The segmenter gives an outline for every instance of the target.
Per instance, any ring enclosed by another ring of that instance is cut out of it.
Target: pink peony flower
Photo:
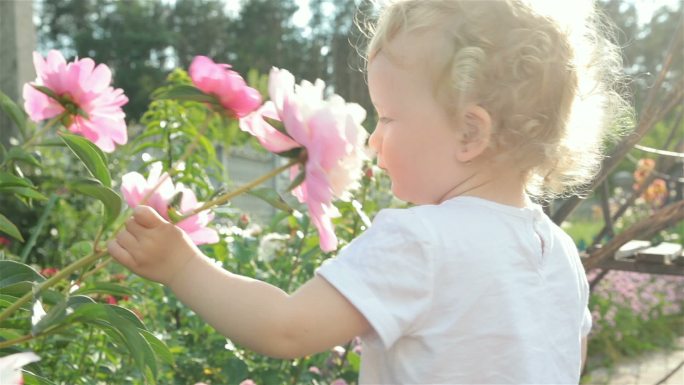
[[[167,173],[162,173],[162,163],[154,163],[146,181],[141,174],[134,172],[127,173],[122,178],[121,190],[124,198],[132,209],[142,202],[143,198],[155,187],[161,178],[166,178],[157,189],[148,199],[145,205],[150,206],[164,218],[170,221],[169,208],[172,201],[178,193],[182,193],[179,212],[183,214],[188,213],[200,206],[203,202],[198,202],[193,191],[180,184],[174,185]],[[204,211],[184,219],[175,224],[186,232],[196,245],[219,242],[218,233],[213,229],[207,227],[208,223],[212,220],[214,215],[208,211]]]
[[[332,384],[329,385],[347,385],[347,382],[343,379],[337,379],[330,383]]]
[[[3,385],[19,385],[23,384],[23,378],[21,368],[26,365],[33,362],[39,361],[40,359],[37,355],[32,352],[23,352],[6,356],[0,358],[0,380]]]
[[[247,379],[243,381],[239,384],[242,385],[256,385],[256,384],[253,380],[249,379]]]
[[[104,64],[95,65],[92,59],[86,58],[67,63],[59,51],[51,50],[46,60],[37,52],[33,53],[34,64],[38,77],[34,84],[47,87],[56,95],[57,100],[34,88],[32,84],[25,84],[23,89],[24,107],[30,118],[37,122],[65,114],[65,125],[69,131],[84,136],[104,151],[111,152],[115,149],[115,144],[126,144],[127,134],[124,111],[120,108],[129,101],[121,89],[115,89],[110,86],[112,75],[110,69]]]
[[[256,112],[240,120],[241,129],[254,135],[267,150],[278,153],[299,147],[305,147],[307,154],[305,169],[306,176],[303,183],[293,190],[293,194],[308,207],[312,220],[319,232],[321,249],[327,252],[337,248],[337,238],[334,233],[331,219],[339,216],[339,212],[332,202],[334,198],[348,199],[350,190],[358,186],[358,182],[362,175],[362,166],[367,157],[365,146],[367,135],[361,124],[367,114],[359,104],[347,103],[336,94],[324,99],[325,82],[318,80],[313,84],[304,80],[300,85],[295,85],[294,76],[286,70],[274,68],[270,71],[269,84],[269,92],[271,100],[266,103]],[[267,122],[264,117],[274,119],[282,122],[288,135],[283,134]],[[300,167],[294,166],[291,170],[291,178],[296,177]]]
[[[245,81],[237,72],[230,70],[231,66],[227,64],[215,63],[210,58],[203,56],[196,56],[193,60],[189,68],[189,74],[195,86],[205,93],[214,95],[218,98],[220,103],[225,109],[229,110],[237,116],[242,117],[257,109],[261,103],[261,95],[257,90],[246,85]]]

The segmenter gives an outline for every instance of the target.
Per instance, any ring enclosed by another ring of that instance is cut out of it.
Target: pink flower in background
[[[242,385],[256,385],[256,384],[253,380],[249,379],[247,379],[243,381],[239,384]]]
[[[350,190],[358,186],[358,182],[362,175],[363,161],[367,159],[365,144],[367,134],[361,124],[367,114],[359,104],[347,103],[339,95],[333,95],[326,99],[324,95],[325,83],[319,79],[313,84],[303,80],[299,86],[295,84],[294,76],[286,70],[272,68],[269,78],[269,92],[271,100],[267,102],[256,112],[240,120],[241,129],[254,135],[267,150],[278,153],[299,147],[306,148],[305,181],[292,191],[300,202],[306,204],[312,219],[319,232],[321,249],[327,252],[337,248],[337,238],[334,233],[331,219],[339,216],[339,212],[332,202],[334,198],[348,199]],[[282,122],[288,135],[283,134],[267,122],[264,117],[274,119]],[[299,166],[294,166],[291,170],[291,178],[295,178],[299,172]]]
[[[9,247],[11,244],[11,240],[7,238],[0,236],[0,248],[4,246],[5,246]]]
[[[53,276],[59,272],[59,269],[54,267],[49,267],[42,269],[40,273],[45,277],[48,278],[52,276]]]
[[[19,385],[23,384],[23,378],[21,368],[26,365],[33,362],[39,361],[40,359],[37,355],[32,352],[23,352],[6,356],[0,358],[0,380],[2,385]]]
[[[156,163],[152,165],[147,179],[137,172],[126,173],[122,178],[121,190],[124,198],[130,207],[133,208],[140,204],[144,198],[158,183],[160,179],[165,178],[155,192],[150,195],[145,205],[150,206],[164,218],[170,221],[168,211],[173,199],[178,193],[182,193],[179,213],[185,214],[200,206],[203,202],[198,202],[193,191],[180,184],[174,185],[167,173],[162,173],[161,163]],[[219,242],[218,233],[213,229],[207,227],[208,223],[212,220],[214,215],[208,211],[204,211],[184,219],[175,224],[186,232],[196,245]]]
[[[196,56],[193,60],[189,68],[189,74],[194,85],[205,93],[213,95],[217,97],[221,105],[226,109],[231,111],[238,117],[243,117],[255,110],[261,105],[261,95],[257,90],[248,86],[240,75],[236,72],[231,70],[231,66],[227,64],[216,63],[209,58],[204,56]]]
[[[86,58],[67,63],[59,51],[51,50],[45,60],[37,51],[33,53],[34,65],[38,76],[34,84],[49,88],[58,99],[53,98],[34,88],[32,84],[25,84],[23,89],[24,107],[32,121],[37,122],[55,117],[61,114],[66,114],[64,121],[68,130],[86,137],[104,151],[112,152],[117,144],[125,144],[127,140],[127,132],[124,113],[121,107],[129,101],[121,89],[115,89],[110,86],[112,75],[110,69],[104,64],[95,65],[92,59]]]

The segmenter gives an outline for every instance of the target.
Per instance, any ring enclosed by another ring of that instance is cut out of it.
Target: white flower
[[[266,262],[270,262],[276,257],[278,252],[285,247],[286,241],[290,239],[290,235],[275,233],[269,233],[264,236],[260,241],[258,249],[257,258],[262,261]]]
[[[14,354],[0,358],[0,383],[3,385],[18,385],[23,384],[23,378],[21,370],[23,366],[33,362],[39,361],[40,359],[34,352],[24,352],[20,353]]]

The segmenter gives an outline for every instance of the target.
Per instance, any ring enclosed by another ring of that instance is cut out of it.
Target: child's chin
[[[410,195],[407,191],[401,189],[395,183],[391,183],[391,190],[394,197],[402,201],[414,204],[416,204],[416,202],[414,202],[415,198]]]

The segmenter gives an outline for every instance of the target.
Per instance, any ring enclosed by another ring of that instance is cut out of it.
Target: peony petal
[[[2,385],[18,385],[23,384],[22,367],[33,362],[39,361],[40,359],[34,352],[23,352],[9,355],[0,358],[0,378]]]
[[[122,176],[121,191],[123,196],[129,207],[134,208],[141,202],[145,194],[147,182],[142,175],[136,172],[130,172]]]
[[[338,240],[335,234],[331,219],[331,216],[323,206],[319,204],[307,204],[312,221],[318,230],[319,236],[320,249],[325,252],[329,252],[333,251],[337,248]]]
[[[111,79],[111,70],[105,65],[101,64],[96,66],[94,61],[90,58],[78,59],[68,64],[59,51],[51,50],[45,59],[39,54],[34,52],[34,65],[39,77],[38,84],[42,84],[61,98],[66,96],[85,112],[88,118],[80,115],[71,116],[72,122],[67,129],[74,133],[82,135],[106,152],[112,152],[118,144],[125,144],[128,140],[124,114],[121,107],[129,101],[121,89],[115,89],[109,86]],[[64,107],[57,101],[26,85],[23,91],[25,102],[25,109],[32,120],[38,121],[54,117],[65,112]]]
[[[342,136],[346,122],[338,120],[334,113],[328,109],[322,109],[309,118],[308,123],[312,137],[310,145],[306,147],[309,152],[309,159],[314,159],[324,170],[329,170],[336,166],[346,153],[346,147],[347,143],[346,138]]]
[[[91,90],[91,92],[101,92],[105,91],[108,87],[112,80],[112,74],[110,69],[107,65],[103,64],[99,64],[92,72],[83,82],[83,87]]]
[[[193,83],[196,87],[205,93],[217,96],[223,108],[227,109],[234,115],[242,118],[258,108],[261,103],[261,96],[257,90],[247,86],[244,80],[237,72],[230,70],[230,65],[217,63],[205,56],[196,56],[193,60],[189,69],[189,73]]]
[[[32,121],[37,122],[55,117],[64,112],[64,108],[56,101],[36,89],[27,83],[28,84],[24,84],[23,90],[24,108],[29,117]]]
[[[188,234],[190,238],[196,245],[207,244],[211,244],[219,242],[220,238],[216,230],[209,228],[203,228],[192,232]]]
[[[274,103],[278,111],[282,112],[285,97],[294,94],[295,78],[289,71],[273,67],[269,74],[269,96]]]
[[[278,153],[302,146],[291,138],[280,132],[264,120],[263,116],[276,119],[275,110],[273,103],[269,101],[263,105],[261,109],[241,119],[239,125],[242,131],[248,132],[256,137],[264,148],[271,152]]]
[[[85,58],[80,60],[77,60],[70,65],[64,77],[64,86],[67,87],[65,91],[69,93],[73,100],[78,103],[82,98],[87,98],[88,87],[83,87],[92,73],[95,64],[93,60],[89,58]]]
[[[245,116],[258,108],[261,104],[261,97],[260,93],[256,90],[252,88],[248,87],[244,87],[232,101],[231,104],[231,108],[239,118]]]
[[[283,103],[283,107],[281,114],[282,121],[286,128],[286,130],[291,137],[297,142],[308,148],[310,144],[310,132],[304,121],[304,115],[302,109],[292,98],[286,97]]]
[[[212,85],[212,80],[216,81],[215,72],[215,63],[209,58],[205,56],[196,56],[191,63],[189,70],[189,74],[194,84],[204,92],[209,93],[216,89]]]

